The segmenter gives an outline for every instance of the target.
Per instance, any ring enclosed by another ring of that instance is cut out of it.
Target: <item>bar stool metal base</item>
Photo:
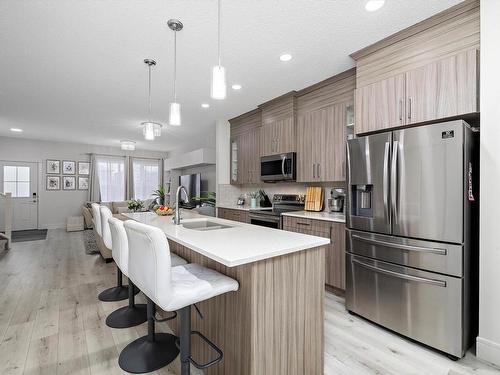
[[[141,324],[147,321],[147,308],[146,304],[136,304],[133,306],[125,306],[116,310],[109,315],[106,320],[106,325],[112,328],[128,328],[136,326]]]
[[[115,287],[109,288],[105,290],[98,295],[98,300],[105,302],[111,302],[126,300],[129,296],[128,290],[128,286],[123,286],[123,275],[121,270],[117,266],[117,286]],[[134,295],[139,293],[139,290],[136,288],[134,288]]]
[[[164,333],[156,333],[152,342],[148,340],[148,336],[144,336],[127,345],[120,354],[119,359],[119,365],[122,370],[132,373],[145,373],[157,370],[169,364],[178,356],[179,352],[175,344],[176,336]]]
[[[106,289],[97,296],[100,301],[107,302],[121,301],[127,299],[128,297],[128,286],[124,285],[126,286],[118,286]]]

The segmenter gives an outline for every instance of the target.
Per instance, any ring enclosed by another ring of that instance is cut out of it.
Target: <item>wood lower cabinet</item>
[[[329,238],[332,242],[326,247],[325,258],[325,283],[330,286],[339,290],[345,290],[345,224],[321,220],[283,216],[283,230]]]
[[[243,210],[234,209],[222,208],[218,208],[217,210],[218,212],[217,217],[220,218],[235,221],[246,223],[250,223],[248,212]]]
[[[474,113],[479,112],[478,95],[478,50],[472,49],[425,65],[398,75],[356,89],[355,122],[355,129],[357,135],[376,131]]]

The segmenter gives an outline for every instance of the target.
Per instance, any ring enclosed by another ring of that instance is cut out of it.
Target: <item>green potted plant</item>
[[[138,199],[133,199],[128,201],[128,209],[134,212],[136,212],[143,209],[144,207],[144,203],[142,200]]]
[[[257,199],[260,195],[260,192],[258,191],[254,191],[249,193],[250,199],[250,207],[253,208],[257,208]]]
[[[168,193],[167,189],[163,186],[159,186],[158,189],[153,191],[152,196],[156,197],[156,201],[158,205],[165,205],[166,200],[166,196]]]

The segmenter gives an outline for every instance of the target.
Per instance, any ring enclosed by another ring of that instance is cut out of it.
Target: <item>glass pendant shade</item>
[[[219,65],[213,67],[212,74],[211,97],[217,100],[221,100],[226,98],[226,79],[225,68]]]
[[[161,136],[162,125],[158,123],[152,122],[144,122],[142,123],[143,129],[143,134],[146,140],[153,140],[157,137]]]
[[[172,126],[180,126],[181,124],[181,111],[180,104],[176,102],[171,102],[173,103],[170,103],[169,124]]]

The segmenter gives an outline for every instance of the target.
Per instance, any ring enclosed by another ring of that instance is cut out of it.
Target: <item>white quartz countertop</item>
[[[345,215],[342,213],[322,212],[300,211],[295,211],[291,212],[282,213],[283,216],[288,216],[302,218],[312,219],[317,220],[330,221],[334,222],[345,223]]]
[[[218,205],[217,208],[231,209],[244,211],[257,210],[272,210],[272,207],[261,207],[251,208],[250,206],[230,205]]]
[[[152,212],[130,213],[125,213],[122,215],[139,222],[157,227],[163,230],[168,238],[228,267],[233,267],[292,253],[329,244],[330,239],[291,232],[201,215],[193,212],[182,210],[181,215],[184,223],[205,220],[231,226],[224,229],[201,231],[185,228],[181,225],[173,225],[172,216],[159,216]]]

